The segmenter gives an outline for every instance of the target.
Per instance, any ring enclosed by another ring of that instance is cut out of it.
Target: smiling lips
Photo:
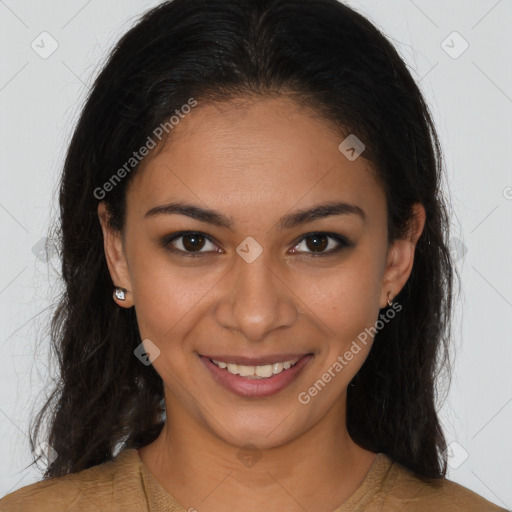
[[[255,377],[267,378],[280,373],[288,369],[294,365],[307,354],[282,353],[278,354],[255,357],[224,355],[203,355],[221,369],[225,369],[231,374],[246,377],[256,376]]]
[[[219,367],[226,370],[233,375],[239,375],[242,377],[253,378],[257,379],[268,378],[281,373],[297,363],[300,359],[300,357],[290,360],[282,362],[277,362],[272,364],[252,366],[230,363],[213,359],[210,360]]]
[[[296,354],[283,354],[258,358],[253,358],[229,356],[199,356],[203,363],[217,382],[238,396],[259,398],[274,395],[289,385],[297,376],[305,365],[313,358],[313,353],[300,355]]]

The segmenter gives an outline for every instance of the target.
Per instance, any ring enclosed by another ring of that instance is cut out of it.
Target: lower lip
[[[227,389],[237,395],[243,397],[264,397],[276,394],[290,384],[298,375],[304,366],[312,359],[313,355],[309,353],[287,370],[283,370],[281,373],[265,379],[251,379],[232,374],[225,369],[222,369],[216,365],[208,358],[200,355],[200,358],[216,380],[218,382]]]

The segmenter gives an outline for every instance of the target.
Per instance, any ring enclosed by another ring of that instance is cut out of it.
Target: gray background
[[[512,45],[512,0],[369,0],[346,2],[370,18],[394,42],[424,91],[433,113],[443,145],[447,171],[447,188],[453,203],[453,250],[463,282],[453,327],[456,361],[451,390],[441,412],[450,448],[450,465],[448,477],[506,508],[512,508],[512,437],[511,321],[512,313],[512,231],[509,224],[512,218],[512,70],[510,52]],[[2,353],[0,383],[0,496],[41,479],[41,472],[24,468],[32,461],[26,434],[31,411],[43,403],[56,365],[49,360],[47,327],[53,301],[59,292],[59,262],[55,255],[47,262],[41,250],[50,220],[57,213],[56,185],[71,132],[86,93],[112,45],[154,1],[74,0],[46,1],[0,0],[0,120],[2,147],[0,154],[0,229],[2,234],[0,276],[0,340]]]

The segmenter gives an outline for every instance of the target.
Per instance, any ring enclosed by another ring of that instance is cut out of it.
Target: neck
[[[192,509],[210,512],[224,511],[228,509],[254,512],[263,510],[272,511],[334,510],[350,497],[363,481],[375,459],[376,454],[359,447],[350,437],[347,431],[343,404],[342,410],[338,407],[328,412],[321,421],[300,436],[284,444],[263,449],[253,446],[240,447],[229,444],[182,411],[174,416],[169,416],[159,437],[151,444],[138,451],[143,462],[166,490],[187,510]]]

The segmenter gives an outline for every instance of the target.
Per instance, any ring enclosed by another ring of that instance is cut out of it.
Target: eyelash
[[[173,253],[187,257],[199,257],[204,255],[211,254],[212,251],[194,252],[185,251],[174,247],[170,244],[174,241],[188,235],[200,235],[208,241],[213,244],[216,242],[207,234],[197,231],[183,231],[171,234],[163,238],[161,243],[163,248]],[[325,236],[338,242],[339,246],[327,252],[305,252],[303,253],[310,257],[323,257],[333,255],[345,248],[351,247],[354,245],[344,237],[335,233],[315,231],[315,232],[306,233],[292,246],[295,247],[308,238],[315,236]]]

